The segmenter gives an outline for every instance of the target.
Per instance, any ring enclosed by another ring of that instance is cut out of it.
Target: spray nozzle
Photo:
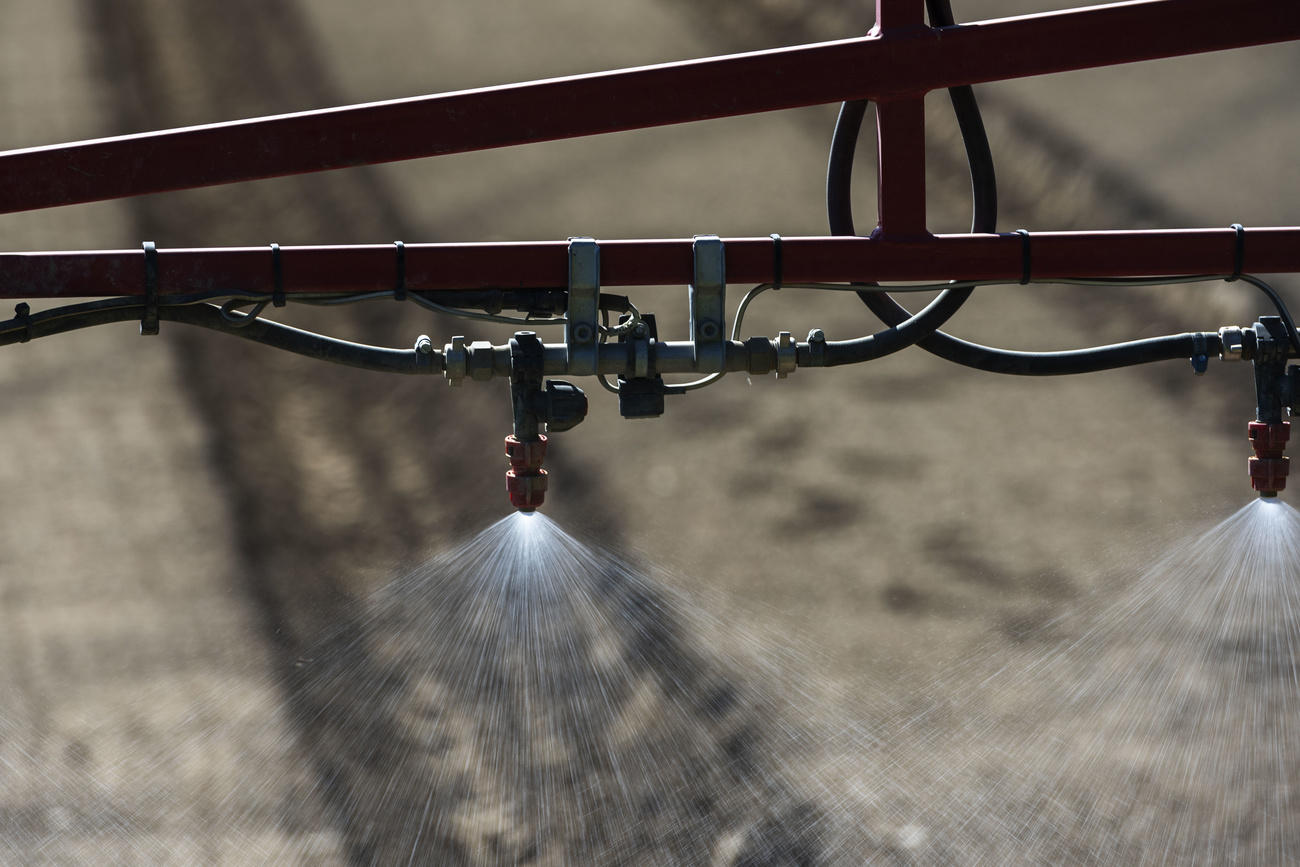
[[[507,493],[512,504],[516,509],[526,512],[535,511],[543,503],[548,484],[548,473],[542,468],[547,446],[547,438],[539,434],[535,439],[522,441],[513,435],[505,437],[505,450],[510,466],[507,472]]]
[[[511,465],[507,472],[507,490],[512,506],[522,511],[533,511],[543,504],[549,477],[542,466],[546,452],[547,438],[540,432],[543,425],[552,432],[569,430],[581,422],[587,414],[588,401],[584,392],[573,384],[558,380],[544,381],[544,346],[534,332],[520,331],[509,342],[511,369],[511,395],[514,418],[512,435],[505,438],[506,454]]]
[[[1295,390],[1292,381],[1297,368],[1287,369],[1287,360],[1292,345],[1287,327],[1279,316],[1262,316],[1252,329],[1243,330],[1245,351],[1242,356],[1253,360],[1257,399],[1256,420],[1248,424],[1248,436],[1256,454],[1248,461],[1248,471],[1252,487],[1261,497],[1274,498],[1285,486],[1289,468],[1289,459],[1283,454],[1289,438],[1290,423],[1284,419],[1293,403]]]

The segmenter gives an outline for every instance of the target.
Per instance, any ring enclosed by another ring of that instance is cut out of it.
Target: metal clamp
[[[689,292],[691,338],[694,346],[694,359],[697,372],[706,373],[723,372],[726,366],[725,319],[725,251],[721,239],[715,235],[696,235],[693,242],[694,276]]]
[[[569,239],[568,256],[568,295],[565,332],[567,359],[567,373],[575,375],[594,375],[598,368],[598,329],[600,278],[599,244],[592,238],[574,237]]]
[[[791,332],[781,330],[775,343],[776,357],[776,375],[778,379],[784,379],[797,369],[797,347],[792,338]]]
[[[444,375],[450,386],[455,387],[461,386],[468,370],[468,353],[465,342],[465,337],[461,335],[452,336],[451,342],[444,346]]]
[[[1224,326],[1218,330],[1221,345],[1220,360],[1225,361],[1241,361],[1244,357],[1244,329],[1237,326]]]

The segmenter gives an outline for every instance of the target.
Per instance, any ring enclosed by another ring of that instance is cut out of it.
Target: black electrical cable
[[[915,344],[944,359],[984,371],[1020,375],[1060,375],[1100,371],[1156,361],[1193,357],[1200,338],[1189,333],[1065,352],[1019,352],[984,346],[953,337],[935,328],[916,339]],[[990,148],[972,87],[961,86],[948,89],[968,159],[972,183],[972,233],[996,232],[997,202],[996,177]],[[868,107],[865,101],[843,103],[833,136],[827,176],[827,205],[832,235],[856,235],[851,208],[852,170],[858,135]],[[884,292],[858,292],[863,302],[886,324],[899,328],[917,318]],[[828,342],[826,364],[852,363],[856,354],[853,345],[861,341]],[[954,21],[948,0],[926,0],[931,26],[952,26]],[[974,290],[966,289],[954,294],[957,299],[946,320]],[[1217,352],[1217,335],[1204,335],[1211,352]]]
[[[15,318],[0,322],[0,346],[27,342],[34,337],[51,336],[95,326],[134,320],[156,306],[158,318],[203,327],[316,359],[374,371],[413,374],[435,371],[433,354],[349,342],[262,319],[258,314],[273,298],[267,295],[212,292],[195,294],[159,296],[151,303],[151,298],[115,297],[62,306],[32,314],[27,303],[17,305]],[[564,290],[478,290],[442,292],[437,295],[453,306],[478,307],[492,310],[513,309],[529,313],[538,306],[563,310]],[[296,295],[292,300],[310,304],[344,303],[388,296],[394,292],[380,292],[349,296]],[[626,296],[601,292],[599,303],[601,311],[632,312],[636,310]],[[249,313],[234,313],[239,305],[255,305]]]

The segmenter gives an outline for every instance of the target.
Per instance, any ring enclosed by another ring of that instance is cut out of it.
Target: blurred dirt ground
[[[0,862],[95,862],[103,828],[121,822],[136,842],[104,861],[239,861],[201,828],[207,807],[317,772],[309,707],[265,691],[266,676],[295,658],[362,593],[503,513],[501,441],[509,422],[506,388],[383,379],[172,327],[151,341],[122,325],[7,349],[0,370],[5,460],[0,583]],[[870,727],[955,659],[1009,648],[1076,599],[1124,585],[1143,557],[1246,501],[1244,424],[1253,408],[1249,370],[1216,367],[1197,380],[1184,363],[1063,380],[996,379],[911,351],[858,368],[799,372],[783,382],[732,376],[701,394],[671,399],[661,420],[626,423],[598,388],[586,423],[555,438],[548,513],[564,526],[629,546],[671,570],[761,644],[799,646],[821,715]],[[863,4],[623,2],[341,3],[14,1],[0,4],[0,147],[11,148],[849,36],[869,29],[873,12]],[[299,243],[422,241],[824,233],[823,173],[834,106],[0,218],[0,246],[16,249]],[[1294,158],[1300,49],[1287,45],[990,85],[979,90],[999,172],[1004,230],[1295,223],[1300,168]],[[948,328],[969,338],[1029,349],[1080,346],[1248,320],[1265,308],[1245,288],[1210,285],[1142,290],[985,289]],[[962,231],[968,218],[966,167],[944,97],[932,98],[929,161],[931,230]],[[756,334],[821,327],[838,339],[874,328],[856,301],[788,292],[763,296],[746,322]],[[407,346],[416,334],[488,336],[486,331],[393,308],[293,315],[293,322],[355,339]],[[298,804],[299,822],[270,826],[252,803],[230,839],[276,827],[323,861],[347,852],[324,804]],[[977,0],[953,4],[958,21],[1040,10],[1068,4]],[[684,287],[637,292],[638,304],[679,330]],[[869,140],[864,134],[857,211],[864,232],[874,208]],[[280,718],[275,750],[240,739]],[[189,709],[216,698],[221,714],[197,719]]]

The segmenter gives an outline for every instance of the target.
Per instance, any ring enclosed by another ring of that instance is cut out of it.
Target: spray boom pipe
[[[1019,233],[925,235],[903,239],[883,237],[724,237],[726,277],[733,284],[872,281],[946,281],[960,274],[963,279],[1020,281],[1025,272],[1024,239]],[[1246,250],[1238,257],[1238,235],[1232,228],[1032,233],[1030,268],[1034,282],[1073,278],[1300,272],[1300,227],[1248,227]],[[569,285],[569,243],[565,241],[403,244],[405,286],[412,292],[558,290]],[[144,296],[145,254],[137,250],[0,253],[0,297],[20,299]],[[280,247],[280,290],[290,299],[299,294],[354,294],[392,290],[400,271],[394,244]],[[276,287],[271,249],[266,247],[157,249],[156,257],[159,297],[210,291],[225,287],[252,294],[270,294]],[[684,285],[694,280],[694,238],[599,240],[599,281],[605,287]]]
[[[378,246],[208,250],[130,251],[0,254],[0,298],[108,298],[35,313],[24,303],[0,329],[0,345],[138,316],[142,334],[157,334],[160,319],[188,322],[345,364],[404,373],[443,371],[451,384],[509,376],[515,427],[507,442],[511,500],[524,511],[540,506],[546,487],[544,434],[576,425],[586,413],[586,395],[568,383],[544,380],[548,374],[618,375],[620,406],[630,418],[661,413],[663,395],[701,387],[736,369],[759,373],[858,363],[910,346],[943,343],[951,360],[990,371],[1023,375],[1073,374],[1183,357],[1200,373],[1209,354],[1251,343],[1258,389],[1252,479],[1264,497],[1285,485],[1285,412],[1298,389],[1285,368],[1296,331],[1277,293],[1242,272],[1300,272],[1300,228],[1251,229],[1248,258],[1245,229],[1033,234],[995,234],[992,156],[983,138],[972,94],[953,94],[977,189],[975,232],[935,237],[926,226],[924,97],[928,91],[990,81],[1300,39],[1300,6],[1290,0],[1237,0],[1227,15],[1220,0],[1146,0],[956,26],[943,0],[876,0],[877,26],[865,37],[656,66],[0,153],[0,213],[851,100],[873,99],[877,108],[879,214],[872,237],[657,240]],[[1112,278],[1206,279],[1215,274],[1242,277],[1268,291],[1285,320],[1282,332],[1262,318],[1249,340],[1195,332],[1060,353],[1018,353],[959,341],[937,330],[980,284]],[[411,351],[340,342],[260,319],[263,308],[296,299],[326,305],[390,295],[445,313],[500,322],[492,296],[506,296],[565,325],[564,344],[549,346],[522,330],[504,348],[455,336],[440,354],[424,336]],[[882,281],[954,281],[932,306],[913,316],[890,300],[883,333],[835,342],[815,328],[802,344],[783,331],[775,338],[726,339],[724,281],[784,285],[851,283],[878,314],[884,301],[865,284]],[[653,319],[625,303],[628,315],[613,329],[599,324],[600,314],[619,307],[598,287],[680,284],[690,281],[691,333],[687,341],[659,341]],[[685,385],[664,385],[663,373],[702,374]],[[565,318],[554,318],[555,298],[567,284]]]

